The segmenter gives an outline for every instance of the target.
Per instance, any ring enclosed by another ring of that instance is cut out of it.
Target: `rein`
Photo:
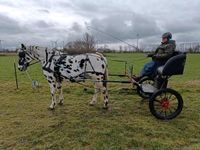
[[[40,62],[40,60],[39,60],[35,62],[28,65],[30,66],[34,65]]]

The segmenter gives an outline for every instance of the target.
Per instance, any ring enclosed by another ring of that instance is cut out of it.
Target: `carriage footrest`
[[[72,77],[68,79],[70,80],[68,81],[72,82],[76,82],[76,83],[80,82],[84,82],[85,80],[85,78],[82,78],[76,79]]]
[[[149,84],[143,84],[142,83],[141,88],[143,91],[143,92],[148,93],[153,93],[157,91],[157,90],[153,85]]]

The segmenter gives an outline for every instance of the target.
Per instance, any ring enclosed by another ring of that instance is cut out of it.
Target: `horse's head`
[[[28,48],[23,44],[21,44],[21,47],[18,51],[19,60],[18,63],[18,69],[21,71],[25,71],[28,67],[31,62],[35,59],[32,54],[31,49],[31,47],[28,47]]]

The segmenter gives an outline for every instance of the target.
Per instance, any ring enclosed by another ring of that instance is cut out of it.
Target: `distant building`
[[[100,52],[107,52],[111,51],[111,49],[107,48],[99,48],[95,51]]]

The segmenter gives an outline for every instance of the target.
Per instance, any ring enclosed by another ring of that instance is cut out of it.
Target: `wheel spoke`
[[[169,94],[171,95],[167,98],[170,100],[172,96],[172,94]]]
[[[162,108],[160,104],[161,103],[154,103],[153,105],[155,109],[163,110],[162,109]]]
[[[154,106],[159,106],[160,108],[161,105],[157,103],[158,104],[154,104]]]
[[[168,109],[170,112],[171,115],[173,113],[170,108]]]
[[[153,101],[156,102],[160,104],[162,102],[156,99]]]
[[[167,112],[168,117],[171,113],[171,110],[168,110],[171,108],[168,108],[167,111]]]
[[[177,110],[177,107],[172,106],[169,108],[172,108],[172,110]]]
[[[160,115],[163,114],[163,110],[162,109],[159,113]]]
[[[160,96],[161,100],[162,99],[166,98],[166,92],[164,96],[163,92]]]
[[[158,111],[164,110],[160,107],[156,106],[157,107],[153,107]]]
[[[173,101],[169,103],[172,105],[178,105],[178,102],[177,101]]]
[[[165,115],[165,119],[167,116],[166,110],[164,111],[165,113],[164,112]]]
[[[171,99],[169,100],[173,101],[177,99],[178,98],[174,97]]]
[[[167,96],[166,92],[164,92],[165,96],[164,98],[168,98],[167,97],[166,94]]]

